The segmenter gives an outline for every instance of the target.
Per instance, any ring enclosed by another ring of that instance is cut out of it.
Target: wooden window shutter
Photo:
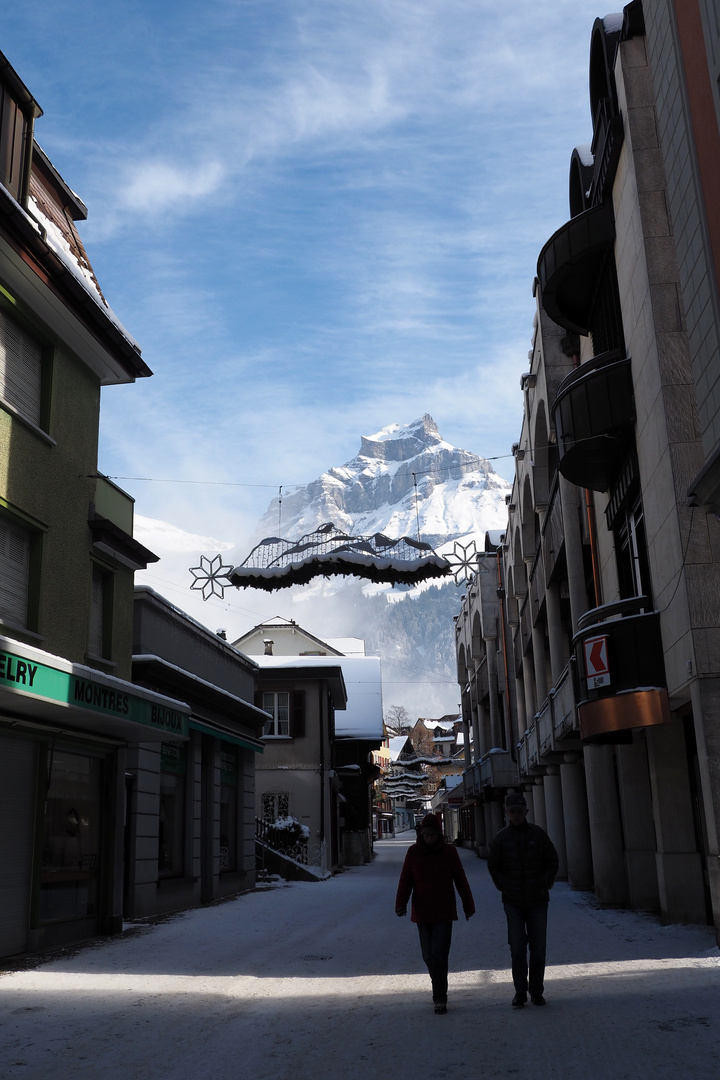
[[[88,647],[90,654],[99,657],[104,656],[103,648],[104,644],[103,635],[104,613],[104,573],[98,565],[92,565],[92,582],[89,630],[89,642]]]
[[[15,322],[0,312],[0,392],[7,402],[16,408],[22,416],[39,426],[40,416],[42,354],[40,345],[26,334]]]
[[[29,563],[30,535],[28,531],[17,526],[6,520],[0,519],[0,615],[22,627],[27,626],[28,606]]]
[[[290,697],[290,734],[292,738],[304,737],[305,733],[305,690],[292,691]]]

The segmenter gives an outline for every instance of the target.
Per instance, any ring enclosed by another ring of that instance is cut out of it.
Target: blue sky
[[[141,346],[154,378],[103,392],[100,468],[112,476],[199,480],[195,485],[119,481],[136,499],[137,512],[192,531],[242,543],[278,486],[305,483],[355,455],[361,435],[431,412],[446,440],[480,455],[507,455],[520,430],[520,374],[526,369],[534,309],[531,289],[539,248],[567,216],[567,176],[571,149],[591,136],[586,69],[592,22],[608,11],[584,0],[521,0],[505,5],[475,0],[184,0],[30,0],[2,7],[0,47],[45,110],[35,129],[38,141],[90,210],[81,232],[107,300]],[[510,478],[512,459],[505,457],[495,467]]]

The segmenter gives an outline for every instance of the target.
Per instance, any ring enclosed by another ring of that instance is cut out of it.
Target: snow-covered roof
[[[341,668],[347,692],[347,708],[337,713],[335,720],[336,738],[384,739],[380,659],[376,657],[264,656],[253,657],[261,669]]]
[[[399,735],[392,737],[388,740],[390,757],[391,761],[396,761],[408,741],[408,735]]]
[[[360,656],[365,656],[365,643],[364,639],[355,637],[344,637],[340,638],[324,638],[325,642],[331,647],[344,655],[349,656],[353,655]]]

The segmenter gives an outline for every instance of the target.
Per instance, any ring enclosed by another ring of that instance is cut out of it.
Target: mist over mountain
[[[466,543],[473,538],[481,551],[486,530],[504,528],[507,520],[505,497],[511,489],[486,460],[445,442],[429,413],[407,425],[391,424],[372,436],[363,436],[358,454],[344,465],[334,467],[312,482],[273,499],[255,531],[255,542],[273,535],[295,540],[329,521],[348,535],[370,535],[379,531],[392,538],[405,535],[428,542],[440,553],[452,551],[455,540]],[[459,611],[462,589],[452,581],[409,587],[379,586],[353,578],[316,579],[311,585],[281,591],[272,595],[272,613],[292,618],[320,638],[353,636],[365,638],[367,653],[382,657],[384,705],[403,704],[411,715],[438,716],[457,709],[458,693],[454,647],[454,617]],[[253,602],[268,606],[269,600],[252,590]]]

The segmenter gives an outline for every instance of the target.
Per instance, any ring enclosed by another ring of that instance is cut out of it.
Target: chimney
[[[274,641],[270,639],[263,639],[264,649],[264,655],[273,655],[273,649]]]
[[[226,629],[222,628],[216,629],[216,636],[225,641],[227,640],[227,634]]]

